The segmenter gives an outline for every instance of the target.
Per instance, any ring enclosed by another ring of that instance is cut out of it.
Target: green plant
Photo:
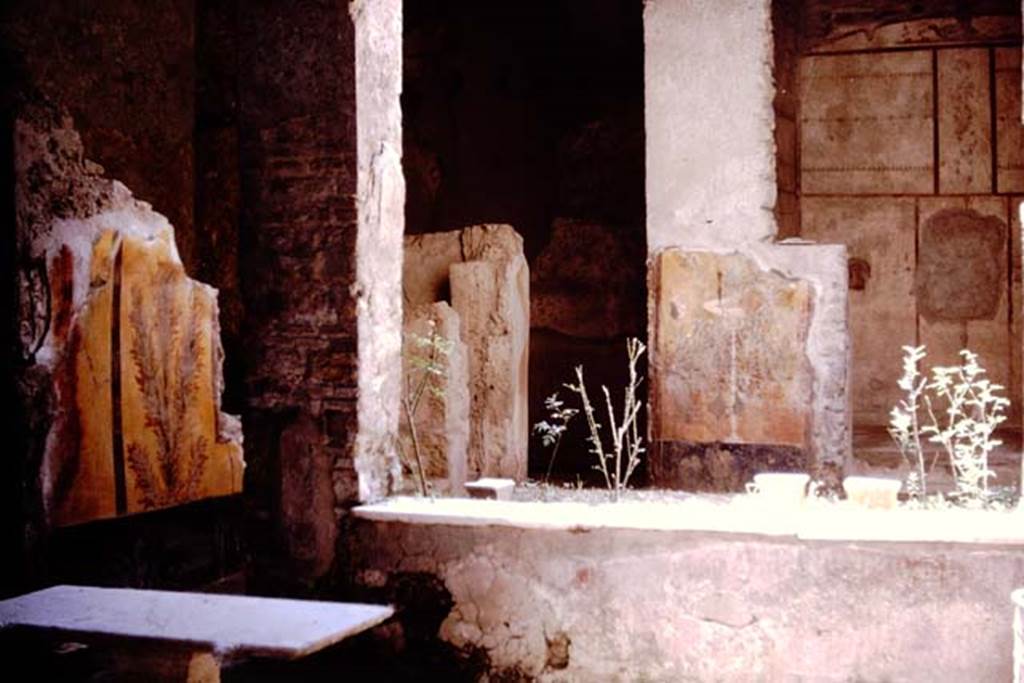
[[[430,488],[423,460],[416,422],[416,415],[424,395],[428,393],[439,398],[444,398],[444,389],[440,382],[446,373],[446,361],[455,343],[446,339],[438,332],[436,319],[430,318],[428,322],[428,335],[424,336],[409,332],[407,336],[417,348],[418,352],[410,354],[408,359],[409,367],[405,377],[405,391],[402,397],[403,410],[409,431],[414,453],[415,463],[407,463],[407,467],[416,475],[421,494],[425,496],[430,494]]]
[[[597,420],[586,388],[582,366],[575,366],[576,383],[564,386],[580,396],[583,411],[589,430],[590,451],[597,459],[596,470],[600,471],[614,500],[618,500],[622,490],[628,486],[628,481],[639,463],[641,454],[645,451],[642,438],[639,433],[638,416],[643,404],[637,396],[641,380],[637,371],[637,364],[646,347],[639,339],[631,338],[626,341],[629,373],[629,382],[625,389],[622,413],[617,421],[608,387],[602,385],[608,417],[611,441],[609,448],[605,448],[601,436],[601,425]]]
[[[907,483],[908,491],[920,503],[928,500],[927,479],[942,452],[948,457],[957,487],[954,498],[968,506],[990,506],[995,499],[990,490],[988,480],[996,475],[989,469],[989,454],[1003,442],[993,437],[995,430],[1006,418],[1004,411],[1010,404],[1010,400],[996,394],[1003,387],[988,380],[976,354],[966,349],[959,352],[963,360],[958,366],[933,367],[930,380],[918,371],[918,364],[926,355],[924,346],[914,347],[904,346],[903,373],[898,383],[907,395],[890,413],[890,433],[899,446],[902,457],[911,468]],[[942,447],[927,468],[921,441],[922,434]],[[923,407],[928,422],[922,424],[918,414]],[[942,406],[944,419],[940,420],[936,414],[936,405]]]
[[[548,411],[549,416],[548,420],[542,420],[534,424],[533,431],[539,434],[545,447],[553,446],[544,480],[546,483],[550,478],[553,464],[568,424],[578,413],[576,409],[565,407],[563,402],[558,397],[557,392],[545,398],[545,407]]]

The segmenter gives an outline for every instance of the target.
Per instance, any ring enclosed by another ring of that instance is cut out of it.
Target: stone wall
[[[766,469],[807,469],[817,473],[823,466],[841,467],[849,453],[850,436],[846,382],[847,359],[844,256],[839,248],[773,243],[780,235],[779,220],[790,233],[796,220],[793,136],[785,131],[796,111],[792,89],[795,37],[785,32],[773,48],[771,2],[737,0],[726,3],[649,2],[645,8],[649,309],[651,337],[652,473],[656,484],[692,488],[737,488],[750,473]],[[719,87],[720,73],[730,73],[730,88]],[[736,43],[746,46],[741,52],[728,48]],[[680,269],[665,268],[670,263],[687,265]]]
[[[478,666],[477,673],[543,681],[822,680],[1002,681],[1010,679],[1013,637],[1010,592],[1024,581],[1024,559],[1017,546],[823,541],[723,533],[572,526],[553,528],[371,521],[359,519],[352,530],[351,577],[365,598],[398,602],[398,624],[389,631],[396,653],[381,660],[430,661],[438,667],[441,653]]]
[[[45,100],[70,113],[75,131],[81,136],[86,159],[101,164],[108,178],[117,178],[169,219],[175,230],[175,245],[188,274],[224,288],[232,279],[212,276],[206,264],[224,259],[218,275],[232,269],[233,234],[224,239],[214,234],[220,227],[203,224],[196,194],[197,170],[194,131],[200,108],[196,103],[199,77],[197,10],[192,3],[173,0],[156,3],[112,0],[99,3],[48,2],[8,2],[0,11],[0,50],[5,91],[0,101],[6,140],[14,140],[13,120],[27,104]],[[12,419],[12,449],[19,457],[9,458],[19,489],[4,497],[17,505],[18,514],[4,517],[19,527],[9,547],[24,548],[23,589],[56,575],[69,582],[88,575],[114,582],[197,585],[238,569],[241,559],[238,553],[210,554],[209,547],[238,547],[241,528],[238,506],[229,503],[207,506],[208,533],[193,525],[186,544],[171,538],[192,523],[175,510],[150,517],[149,523],[106,524],[87,532],[72,528],[50,539],[48,530],[37,522],[44,517],[36,484],[40,465],[35,437],[46,425],[37,421],[54,408],[43,402],[23,406]],[[240,317],[237,297],[231,297],[221,309],[228,338],[236,331]],[[171,546],[188,568],[184,573],[171,568],[175,561],[159,562],[160,552],[146,550]],[[4,145],[7,186],[14,197],[13,150]],[[10,274],[26,268],[25,254],[16,254],[12,245]],[[12,357],[11,374],[25,380],[23,360]],[[231,163],[233,155],[221,149],[221,161]],[[240,408],[237,401],[229,400],[231,413]],[[73,198],[65,198],[64,210],[75,204]],[[85,564],[82,557],[93,557],[92,567]],[[13,199],[8,219],[14,221]],[[16,312],[5,318],[16,322]]]
[[[243,246],[242,281],[247,310],[246,398],[247,449],[253,464],[249,479],[262,543],[253,549],[263,573],[301,582],[320,578],[333,566],[340,511],[353,501],[386,495],[398,474],[396,446],[399,401],[401,320],[400,284],[403,184],[399,168],[400,4],[395,0],[368,0],[350,5],[324,0],[286,7],[273,3],[250,3],[239,16],[241,193]]]
[[[238,493],[242,480],[241,431],[237,418],[219,411],[223,385],[216,290],[188,278],[179,259],[172,226],[120,183],[104,176],[102,168],[85,157],[82,142],[66,111],[48,103],[24,99],[19,106],[14,134],[15,244],[19,326],[17,384],[25,423],[18,425],[28,439],[11,456],[20,461],[23,548],[38,580],[75,574],[69,558],[87,536],[96,543],[95,561],[115,562],[104,541],[121,534],[110,526],[98,533],[75,530],[57,534],[54,528],[179,505],[203,498]],[[209,555],[196,564],[216,567],[206,580],[215,579],[226,567]],[[178,527],[174,517],[163,516],[163,533]],[[82,562],[81,575],[100,575],[98,568]],[[225,506],[208,506],[217,512],[210,529],[212,535]],[[151,541],[158,545],[168,537],[151,533]],[[111,567],[108,576],[117,577],[124,568]]]
[[[902,392],[896,385],[903,344],[928,346],[927,365],[956,363],[961,347],[977,351],[992,380],[1008,388],[1014,415],[1020,415],[1021,365],[1019,258],[1020,234],[1012,229],[1021,191],[1020,67],[1020,48],[1002,46],[1020,40],[1016,3],[975,3],[967,15],[948,6],[944,17],[919,18],[897,3],[888,3],[885,16],[867,11],[858,21],[875,24],[872,32],[845,32],[837,25],[825,36],[813,24],[805,38],[810,53],[800,58],[800,138],[801,236],[814,240],[846,244],[849,250],[851,279],[850,311],[853,342],[852,385],[854,420],[860,425],[884,425]],[[855,22],[852,6],[845,13],[833,8],[836,23]],[[813,54],[844,49],[843,55]],[[897,47],[916,49],[879,53]],[[952,232],[941,226],[956,223]]]

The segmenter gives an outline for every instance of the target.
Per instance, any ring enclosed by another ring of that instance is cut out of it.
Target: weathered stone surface
[[[73,118],[88,158],[102,165],[110,178],[117,178],[141,198],[159,209],[175,227],[179,252],[190,272],[195,274],[198,263],[193,216],[194,167],[193,136],[196,110],[195,5],[187,0],[130,0],[88,5],[60,0],[43,5],[22,0],[7,2],[0,20],[0,42],[5,46],[8,86],[28,85],[33,92],[66,107]]]
[[[403,299],[406,306],[414,306],[452,299],[448,271],[452,265],[463,261],[505,259],[523,256],[523,240],[510,225],[480,225],[452,231],[405,236],[402,279]]]
[[[989,85],[989,50],[984,48],[937,51],[937,55],[939,182],[939,192],[943,194],[966,193],[987,193],[992,191],[992,176],[991,143],[992,136]]]
[[[409,307],[450,300],[449,267],[463,260],[461,238],[461,231],[440,232],[406,236],[404,242],[402,286],[404,306]]]
[[[809,0],[801,4],[800,21],[806,50],[845,51],[908,47],[919,47],[923,44],[936,45],[981,44],[1020,40],[1021,27],[1019,9],[1004,0],[975,0],[967,5],[954,0],[934,0],[924,3],[913,0],[890,0],[852,5],[844,0]]]
[[[920,256],[917,281],[919,305],[919,343],[927,346],[928,366],[960,364],[959,350],[967,348],[979,354],[991,380],[1005,386],[1012,386],[1011,371],[1010,275],[1007,262],[1007,236],[1008,204],[1003,197],[982,196],[978,197],[939,197],[918,199]],[[985,289],[970,292],[963,289],[980,287]],[[1003,235],[1000,244],[994,232]],[[950,221],[956,226],[950,234]],[[930,315],[924,315],[926,304]]]
[[[792,279],[809,283],[813,294],[812,315],[808,332],[806,351],[813,373],[813,401],[811,405],[811,454],[816,476],[844,467],[851,455],[852,426],[849,383],[850,349],[848,302],[848,255],[844,245],[808,243],[802,240],[790,240],[775,244],[754,245],[751,249],[763,269],[780,273]]]
[[[724,249],[774,236],[775,174],[771,20],[770,3],[735,0],[684,2],[653,0],[644,3],[646,179],[647,252],[675,246],[698,249]],[[729,74],[728,87],[723,87],[723,74]],[[686,93],[684,105],[680,93]]]
[[[409,392],[418,386],[423,375],[422,363],[432,351],[414,338],[429,339],[432,325],[437,335],[451,346],[448,356],[439,356],[437,360],[444,374],[431,378],[431,385],[438,393],[428,388],[424,393],[415,416],[417,435],[427,477],[437,491],[459,494],[466,479],[466,466],[469,437],[470,400],[469,391],[469,364],[466,344],[462,341],[459,316],[446,302],[419,305],[405,311],[403,354],[403,402],[409,399]],[[404,488],[416,488],[418,483],[413,445],[408,416],[403,410],[400,433],[405,470],[410,471]]]
[[[67,524],[141,511],[240,491],[242,478],[241,437],[238,419],[220,412],[221,355],[215,290],[188,279],[181,264],[170,224],[118,183],[104,179],[97,168],[84,160],[81,143],[69,120],[42,106],[24,111],[16,132],[19,240],[22,250],[46,264],[50,301],[30,300],[24,311],[25,328],[46,336],[24,339],[26,355],[48,371],[52,387],[35,387],[34,391],[52,391],[55,398],[51,426],[43,457],[43,496],[53,524]]]
[[[527,410],[529,323],[529,273],[525,258],[520,255],[516,258],[493,261],[469,261],[452,265],[450,270],[453,306],[462,319],[462,337],[469,350],[471,408],[468,476],[508,477],[521,481],[526,477],[529,428]]]
[[[925,220],[920,227],[918,264],[915,287],[920,315],[929,321],[986,319],[994,316],[1001,302],[1006,296],[1006,250],[1007,230],[1006,223],[998,217],[984,216],[976,211],[967,209],[947,209],[936,212]]]
[[[354,33],[355,97],[355,139],[358,169],[356,207],[357,214],[354,282],[358,359],[358,418],[354,462],[359,478],[359,500],[371,500],[388,494],[399,465],[394,445],[399,422],[399,398],[401,394],[402,263],[399,257],[403,246],[405,185],[401,164],[402,0],[375,0],[350,4],[348,11]],[[344,486],[344,477],[338,477],[337,488]]]
[[[1011,192],[1024,192],[1024,127],[1021,120],[1022,103],[1021,98],[1021,76],[1022,72],[1021,59],[1021,50],[1016,48],[997,48],[995,52],[996,124],[997,188],[1000,193]]]
[[[471,404],[468,476],[504,476],[520,480],[526,476],[527,464],[528,420],[527,411],[529,312],[529,270],[524,256],[522,239],[511,226],[481,225],[455,231],[406,237],[403,280],[404,299],[408,307],[449,297],[461,320],[461,336],[468,348]]]
[[[316,581],[303,567],[331,567],[335,551],[321,540],[330,534],[302,537],[310,529],[281,518],[276,477],[282,462],[291,456],[281,452],[281,434],[290,429],[291,446],[301,453],[326,454],[334,498],[333,508],[317,508],[315,528],[338,524],[343,509],[358,500],[373,500],[387,495],[400,478],[398,436],[401,383],[401,251],[404,186],[400,163],[401,3],[396,0],[338,3],[327,0],[313,0],[295,5],[260,3],[236,12],[238,27],[238,144],[241,173],[241,280],[246,308],[245,380],[246,426],[254,435],[247,441],[257,496],[249,499],[255,529],[250,535],[263,544],[253,555],[274,560],[264,573],[279,572],[288,581]],[[287,492],[295,506],[318,494],[319,482],[311,478]],[[303,559],[317,555],[316,564]]]
[[[931,52],[923,51],[860,55],[816,56],[802,58],[800,63],[801,141],[801,189],[804,194],[909,193],[931,193],[934,188],[932,77]]]
[[[455,647],[482,650],[490,667],[473,678],[513,671],[545,681],[713,681],[860,680],[1009,681],[1013,662],[1010,594],[1024,575],[1024,557],[1018,547],[947,543],[866,543],[835,539],[820,541],[730,533],[582,527],[553,529],[371,521],[360,519],[354,524],[350,553],[355,581],[373,601],[396,600],[411,622],[420,592],[405,598],[386,590],[407,575],[444,588],[422,611],[439,623],[427,634]],[[554,633],[571,641],[565,669],[545,670]],[[622,517],[630,520],[673,513],[660,509]]]
[[[642,245],[622,238],[619,233],[601,224],[558,218],[554,223],[551,241],[538,256],[531,271],[531,325],[578,337],[601,338],[631,335],[640,336],[644,328],[644,299],[645,259]]]
[[[852,268],[861,277],[860,287],[850,286],[849,299],[852,349],[851,384],[854,420],[859,424],[887,424],[889,411],[903,395],[896,383],[900,371],[903,345],[914,345],[917,339],[916,300],[914,293],[914,276],[916,253],[916,205],[912,198],[805,197],[802,204],[803,236],[821,242],[846,244]]]
[[[658,440],[790,445],[806,449],[810,445],[812,371],[805,352],[812,311],[813,292],[808,282],[763,270],[748,256],[667,250],[659,254],[651,285],[654,306],[652,374],[653,432]]]

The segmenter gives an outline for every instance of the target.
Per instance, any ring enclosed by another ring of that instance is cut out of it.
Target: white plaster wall
[[[774,237],[777,232],[772,212],[776,196],[773,126],[774,128],[770,0],[647,0],[644,11],[647,238],[649,254],[671,246],[720,250]]]

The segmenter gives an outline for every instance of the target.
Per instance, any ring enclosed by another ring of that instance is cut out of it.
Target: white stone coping
[[[486,526],[579,531],[601,529],[617,529],[706,532],[759,535],[821,541],[857,541],[995,544],[1024,546],[1024,513],[953,509],[949,510],[877,510],[856,508],[843,503],[809,503],[787,510],[772,506],[751,496],[739,496],[728,502],[696,496],[689,500],[664,502],[632,501],[609,503],[501,501],[459,498],[428,498],[396,497],[354,508],[353,513],[358,518],[375,521],[433,525]]]
[[[45,630],[78,638],[127,638],[194,646],[209,651],[222,660],[259,656],[293,659],[312,653],[379,624],[392,616],[394,611],[391,606],[231,595],[60,585],[0,602],[0,628],[16,626]]]

